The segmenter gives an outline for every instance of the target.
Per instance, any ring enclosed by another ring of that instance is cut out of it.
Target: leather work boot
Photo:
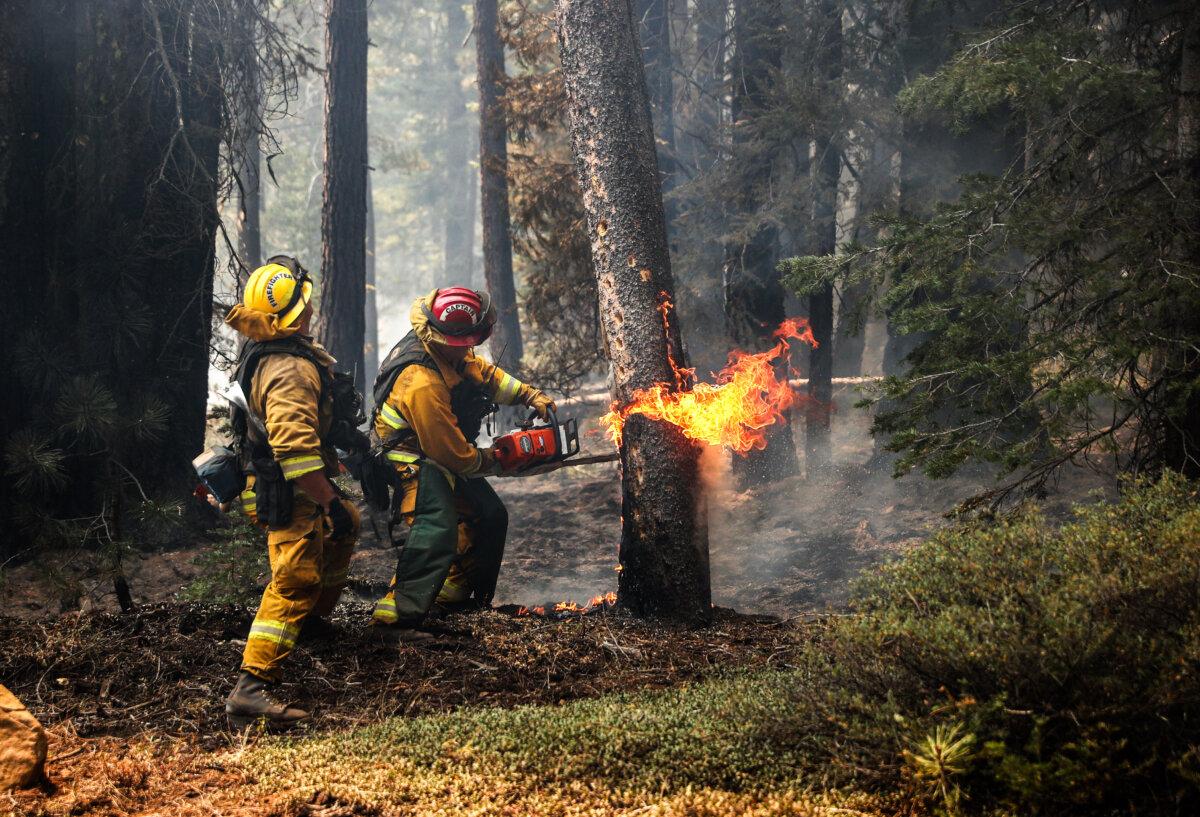
[[[273,685],[243,670],[239,675],[234,688],[224,704],[230,725],[235,730],[240,730],[262,720],[269,729],[287,729],[309,718],[307,711],[285,705],[277,701],[270,692]]]
[[[435,641],[435,636],[429,632],[411,627],[400,625],[392,625],[375,623],[370,626],[369,631],[373,638],[386,644],[397,645],[403,644],[414,645],[426,644]]]

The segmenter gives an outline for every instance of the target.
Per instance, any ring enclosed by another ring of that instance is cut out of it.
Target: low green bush
[[[852,611],[829,618],[788,671],[764,671],[711,680],[674,690],[611,696],[554,707],[476,708],[413,719],[390,719],[361,729],[259,745],[246,755],[247,766],[270,776],[272,786],[296,792],[324,791],[375,807],[502,800],[529,791],[556,792],[538,813],[560,813],[562,804],[605,791],[604,808],[650,807],[655,798],[696,791],[733,793],[745,803],[818,791],[863,793],[888,814],[896,807],[956,814],[1193,814],[1200,805],[1200,516],[1195,486],[1171,475],[1156,484],[1131,484],[1121,503],[1082,508],[1073,522],[1056,529],[1033,511],[946,531],[860,583]]]
[[[864,778],[900,780],[947,811],[997,809],[1020,814],[1083,812],[1195,813],[1200,804],[1200,514],[1195,486],[1170,474],[1156,484],[1132,483],[1121,502],[1081,508],[1075,520],[1055,530],[1032,508],[1006,519],[945,531],[860,584],[853,614],[835,622],[819,650],[808,656],[807,672],[816,682],[799,687],[788,725],[775,730],[820,733],[837,752],[831,767]]]

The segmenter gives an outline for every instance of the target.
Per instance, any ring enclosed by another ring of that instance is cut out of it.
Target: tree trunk
[[[367,65],[368,33],[366,0],[328,0],[326,39],[326,76],[324,186],[322,217],[322,270],[319,335],[323,344],[338,360],[341,369],[354,372],[359,390],[364,389],[366,375],[363,357],[365,334],[365,260],[367,148]]]
[[[838,312],[832,351],[832,377],[854,377],[862,374],[866,340],[866,318],[863,308],[870,294],[868,285],[864,282],[842,285],[837,304]],[[842,236],[837,246],[839,250],[848,243],[859,241],[864,231],[864,222],[870,207],[863,184],[844,167],[839,187],[837,210],[844,219],[841,223]],[[846,157],[861,178],[874,173],[879,167],[879,144],[870,149],[847,149]]]
[[[729,0],[696,0],[694,13],[696,33],[697,66],[696,77],[700,98],[697,117],[701,137],[707,137],[710,141],[707,152],[710,159],[715,160],[717,153],[715,144],[721,123],[722,101],[726,71],[727,45],[726,21]]]
[[[474,214],[470,208],[467,188],[471,182],[468,162],[470,131],[467,125],[466,99],[462,87],[463,78],[457,58],[468,30],[462,0],[444,0],[446,23],[443,51],[443,68],[447,82],[445,102],[445,225],[442,285],[469,285],[473,237],[471,233]]]
[[[629,0],[560,0],[557,6],[563,75],[567,93],[572,144],[587,217],[607,351],[612,367],[614,400],[623,404],[638,390],[660,382],[685,387],[677,367],[686,365],[675,311],[662,305],[674,295],[654,139],[641,57]],[[621,449],[623,499],[619,589],[621,603],[636,614],[667,616],[701,623],[712,616],[705,503],[699,485],[698,448],[673,427],[634,414],[626,425]]]
[[[1193,8],[1186,12],[1181,49],[1178,114],[1178,137],[1177,148],[1182,178],[1179,206],[1181,226],[1186,225],[1185,237],[1180,240],[1179,264],[1184,276],[1194,279],[1200,269],[1200,9]],[[1164,444],[1164,464],[1193,479],[1200,478],[1200,354],[1191,344],[1170,353],[1168,389],[1176,396],[1166,404],[1175,407],[1167,417]],[[1194,311],[1175,308],[1174,320],[1181,325],[1177,338],[1194,338],[1200,335],[1200,316]]]
[[[818,48],[819,97],[825,100],[824,119],[817,132],[813,187],[812,255],[830,255],[836,251],[837,227],[837,197],[841,171],[839,134],[834,131],[834,114],[840,104],[842,63],[841,5],[831,0],[822,0],[818,24],[824,28]],[[817,345],[810,350],[809,401],[806,410],[806,467],[809,475],[831,463],[830,422],[832,399],[833,285],[826,283],[823,289],[809,296],[810,323]]]
[[[373,187],[370,172],[368,172],[366,183],[367,210],[365,262],[365,299],[364,318],[365,326],[363,360],[365,383],[370,385],[379,369],[378,319],[376,275],[376,231],[375,208],[373,202]],[[368,390],[363,392],[370,400],[370,394]]]
[[[514,281],[508,193],[507,116],[501,101],[505,74],[503,45],[500,35],[496,0],[475,0],[475,31],[479,93],[480,133],[481,196],[484,274],[498,317],[490,346],[494,360],[505,369],[519,370],[523,355],[522,342]]]
[[[261,233],[261,156],[259,127],[260,90],[258,76],[257,57],[252,48],[243,57],[244,80],[248,90],[244,103],[246,107],[241,121],[241,167],[238,173],[239,197],[239,208],[237,228],[238,253],[241,264],[242,276],[246,276],[262,263]]]
[[[763,148],[761,117],[769,112],[771,84],[782,63],[782,49],[777,35],[782,21],[778,5],[750,0],[735,1],[732,119],[733,123],[733,159],[736,176],[729,205],[732,211],[753,219],[763,207],[772,183],[773,151]],[[776,265],[778,261],[778,231],[767,222],[754,227],[746,238],[725,247],[724,278],[725,315],[728,332],[735,343],[756,352],[770,348],[775,342],[772,334],[785,317],[785,294]],[[798,466],[790,422],[779,422],[768,431],[766,448],[733,459],[733,471],[741,487],[764,485],[782,476],[797,472]],[[780,372],[785,374],[786,362],[780,360]]]
[[[477,224],[480,215],[479,204],[480,185],[481,181],[477,167],[469,166],[467,173],[467,210],[470,215],[467,221],[469,257],[469,284],[473,289],[480,290],[487,288],[480,256],[477,252]]]
[[[636,10],[646,78],[655,129],[656,143],[668,236],[672,235],[678,205],[670,195],[677,183],[673,84],[674,62],[672,53],[669,0],[637,0]]]

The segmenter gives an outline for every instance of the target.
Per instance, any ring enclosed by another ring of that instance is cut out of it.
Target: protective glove
[[[492,447],[479,449],[481,454],[481,465],[475,476],[497,476],[504,471],[503,467],[496,457]]]
[[[529,407],[535,410],[540,418],[545,421],[549,419],[549,413],[556,410],[556,405],[552,399],[543,392],[539,390],[534,392],[529,401]]]
[[[334,497],[330,502],[327,514],[331,527],[330,538],[335,539],[343,538],[353,531],[354,524],[353,519],[339,497]]]

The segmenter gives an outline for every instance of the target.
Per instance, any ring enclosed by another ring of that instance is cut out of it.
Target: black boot
[[[377,641],[391,645],[407,644],[412,645],[430,645],[437,640],[433,634],[423,629],[417,629],[414,625],[373,623],[368,628],[368,636]]]
[[[242,671],[233,690],[224,705],[231,728],[239,731],[262,720],[268,728],[285,729],[308,719],[309,715],[303,710],[285,705],[275,700],[270,691],[273,685],[246,671]]]
[[[303,644],[336,640],[342,636],[342,631],[335,625],[326,619],[318,616],[311,615],[303,619],[297,640],[297,644]]]

